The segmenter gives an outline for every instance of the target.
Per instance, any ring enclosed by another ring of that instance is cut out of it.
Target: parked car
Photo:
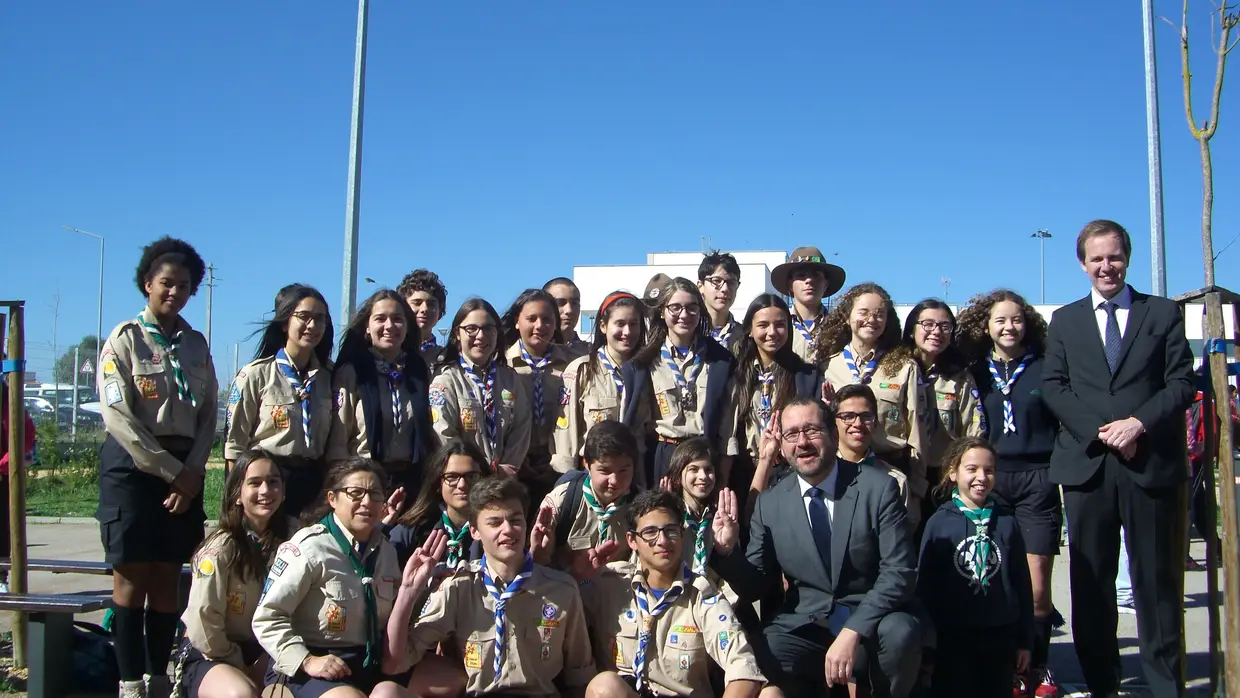
[[[52,403],[45,398],[30,396],[25,396],[24,401],[25,409],[32,419],[36,424],[52,418],[56,414],[56,410]]]

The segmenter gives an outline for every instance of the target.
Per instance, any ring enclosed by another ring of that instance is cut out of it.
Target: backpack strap
[[[584,483],[586,475],[586,470],[574,470],[566,473],[557,480],[556,486],[568,482],[568,488],[565,496],[557,512],[557,524],[555,534],[556,550],[567,544],[575,514],[583,498]]]

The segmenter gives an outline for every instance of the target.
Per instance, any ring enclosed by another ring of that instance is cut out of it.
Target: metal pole
[[[358,17],[355,55],[354,78],[346,211],[346,226],[342,304],[342,322],[346,324],[354,312],[356,301],[358,241],[358,230],[360,215],[361,155],[364,100],[367,29],[369,0],[358,0]]]
[[[1153,295],[1166,296],[1166,273],[1162,186],[1161,152],[1153,5],[1153,0],[1143,0],[1144,59],[1147,120],[1147,140],[1150,196],[1152,287]]]
[[[235,382],[235,378],[239,370],[239,343],[235,343],[234,346],[233,371],[233,382]]]
[[[1045,305],[1046,301],[1045,296],[1045,237],[1040,237],[1040,293],[1040,303]]]
[[[207,268],[208,276],[207,280],[206,317],[205,337],[209,349],[211,348],[212,338],[212,308],[214,280],[214,268],[213,264],[209,264]]]
[[[96,365],[101,356],[105,339],[102,334],[103,320],[104,265],[105,253],[105,237],[100,235],[68,226],[61,226],[68,231],[98,239],[100,243],[99,274],[98,285],[97,332]]]
[[[74,356],[72,373],[74,381],[72,398],[73,400],[71,436],[72,442],[76,445],[78,414],[80,371],[81,366],[80,359],[80,346],[74,348]]]

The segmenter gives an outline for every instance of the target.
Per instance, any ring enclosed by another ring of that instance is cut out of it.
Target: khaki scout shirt
[[[925,468],[924,450],[927,440],[923,412],[929,408],[925,401],[924,391],[917,387],[920,370],[915,360],[910,360],[901,366],[894,375],[887,375],[881,364],[881,358],[868,383],[878,401],[877,423],[873,433],[873,449],[880,458],[908,447],[910,454],[907,474],[913,497],[925,498],[928,487]],[[836,353],[829,358],[825,371],[825,378],[836,391],[845,386],[857,382],[848,368],[842,353]],[[858,361],[869,361],[868,356]]]
[[[681,391],[670,368],[658,357],[650,367],[652,399],[639,406],[636,423],[644,427],[635,431],[640,444],[645,434],[651,432],[668,439],[680,440],[705,435],[705,425],[702,414],[705,405],[708,383],[711,379],[709,363],[704,363],[695,381],[689,385],[696,398],[693,411],[682,410],[680,395]],[[720,455],[735,456],[739,452],[735,426],[737,422],[737,397],[735,387],[729,386],[721,393],[725,404],[720,405],[720,425],[717,443],[712,445]]]
[[[367,619],[362,578],[357,574],[347,553],[343,551],[325,525],[317,523],[299,531],[278,549],[253,620],[253,630],[260,644],[275,661],[275,669],[287,676],[293,676],[310,653],[309,647],[346,649],[366,646],[367,638]],[[395,550],[380,529],[375,527],[362,558],[377,555],[373,584],[380,628],[385,628],[396,598],[402,575]],[[356,543],[348,531],[337,521],[350,546]]]
[[[528,696],[559,696],[554,680],[560,676],[566,688],[584,688],[596,673],[577,582],[566,574],[538,565],[520,590],[507,603],[503,673],[496,682],[493,669],[496,635],[493,598],[484,585],[481,561],[475,561],[443,582],[430,595],[420,615],[410,628],[406,665],[417,662],[441,642],[449,642],[463,662],[467,678],[466,694],[475,696],[491,692]]]
[[[371,458],[371,454],[361,393],[358,387],[356,371],[353,366],[346,363],[335,367],[333,385],[335,412],[335,422],[332,426],[327,449],[328,460],[334,462],[353,457]],[[398,386],[402,416],[401,428],[397,432],[393,427],[395,423],[392,410],[391,387],[387,377],[380,375],[378,379],[381,415],[380,420],[384,427],[382,434],[386,437],[385,461],[412,461],[412,437],[417,427],[410,394],[402,381]]]
[[[569,392],[562,375],[572,358],[564,347],[555,345],[549,347],[550,360],[542,374],[542,394],[545,418],[541,424],[534,420],[534,380],[533,369],[524,361],[519,342],[510,346],[505,355],[509,365],[519,378],[528,402],[531,418],[530,453],[555,453],[553,434],[561,424],[567,425],[566,409],[569,402]]]
[[[312,357],[307,369],[314,372],[314,381],[310,391],[311,413],[311,445],[306,447],[304,435],[302,402],[276,363],[275,356],[270,356],[251,362],[237,374],[229,397],[227,430],[224,441],[224,458],[236,461],[246,449],[260,448],[274,455],[319,459],[325,454],[333,422],[333,391],[331,369],[320,366],[317,357]]]
[[[710,334],[717,342],[730,352],[734,352],[737,345],[746,334],[744,329],[729,312],[727,323],[721,327],[711,327]],[[720,335],[723,335],[721,340]]]
[[[766,683],[731,603],[702,576],[694,576],[689,580],[681,579],[673,585],[685,589],[673,605],[653,620],[652,636],[646,650],[646,678],[655,695],[706,698],[712,695],[708,673],[710,659],[723,669],[726,683],[743,680]],[[614,670],[624,676],[636,676],[634,662],[638,648],[638,637],[643,619],[635,598],[635,590],[645,583],[644,573],[631,563],[612,563],[602,573],[599,579],[581,587],[599,670]]]
[[[791,311],[794,320],[789,328],[789,332],[791,336],[793,351],[805,362],[815,366],[819,365],[818,355],[818,343],[827,315],[825,306],[813,323],[813,329],[810,334],[813,342],[806,340],[797,325],[795,320],[798,316],[796,308],[792,306]]]
[[[510,367],[502,365],[496,367],[494,398],[498,421],[496,428],[496,444],[493,448],[488,438],[482,392],[455,360],[442,368],[432,380],[429,395],[434,429],[442,442],[450,438],[456,438],[476,445],[493,464],[505,464],[521,467],[528,453],[532,426],[532,404],[526,396],[522,382]],[[481,369],[474,368],[484,381],[485,375]]]
[[[573,331],[572,337],[566,339],[565,344],[559,345],[563,352],[567,361],[571,362],[576,359],[589,354],[592,350],[590,340],[582,338]]]
[[[562,378],[568,392],[568,404],[564,407],[565,419],[557,425],[554,435],[555,445],[551,462],[552,467],[560,472],[567,472],[576,468],[582,453],[586,436],[592,427],[604,421],[621,421],[623,402],[615,380],[599,361],[595,374],[588,381],[585,372],[589,362],[598,360],[592,354],[575,359],[565,368]],[[621,364],[608,356],[618,371]]]
[[[186,635],[192,646],[209,659],[244,668],[243,654],[240,645],[255,643],[252,622],[266,576],[262,575],[243,580],[236,562],[236,549],[232,537],[221,531],[215,531],[202,545],[191,561],[194,573],[189,593],[188,605],[182,617]]]
[[[924,458],[927,468],[940,469],[943,455],[954,440],[966,436],[983,436],[978,393],[971,374],[967,369],[956,375],[947,377],[939,376],[921,385],[924,403],[930,407],[922,412],[927,439]]]
[[[112,331],[103,348],[99,373],[99,391],[106,430],[130,455],[139,470],[172,482],[184,466],[204,472],[213,443],[217,416],[218,386],[214,367],[205,338],[182,319],[178,318],[176,331],[182,334],[177,356],[196,405],[179,397],[171,362],[167,354],[136,319],[123,322]],[[193,438],[193,447],[183,464],[157,442],[160,437]],[[148,307],[141,314],[149,324],[158,324]]]
[[[549,528],[553,532],[549,546],[555,561],[553,567],[564,569],[569,567],[568,551],[577,551],[587,550],[597,546],[606,540],[615,540],[619,542],[622,550],[628,550],[627,539],[625,535],[629,527],[628,496],[623,497],[609,520],[606,538],[601,536],[599,531],[600,519],[582,496],[576,512],[563,512],[572,519],[567,542],[568,552],[554,550],[557,543],[554,535],[559,523],[561,511],[569,489],[574,483],[566,482],[555,486],[542,501],[540,508],[550,508],[555,514]]]

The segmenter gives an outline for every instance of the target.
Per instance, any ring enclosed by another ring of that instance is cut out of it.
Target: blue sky
[[[1037,228],[1047,228],[1048,302],[1067,302],[1085,292],[1071,243],[1083,223],[1098,216],[1121,220],[1136,238],[1131,281],[1149,289],[1149,233],[1140,3],[962,1],[929,3],[725,2],[426,2],[374,0],[371,9],[359,274],[392,286],[412,267],[438,270],[448,285],[450,310],[472,294],[504,307],[520,289],[571,271],[573,264],[642,263],[648,251],[698,249],[703,234],[725,249],[777,249],[812,243],[837,256],[852,281],[878,280],[902,303],[942,293],[941,276],[952,277],[951,300],[1004,285],[1038,296]],[[233,343],[245,340],[281,285],[298,280],[320,287],[339,314],[356,3],[346,0],[270,0],[242,3],[42,1],[0,6],[0,139],[0,233],[21,268],[0,275],[0,297],[26,299],[28,351],[35,371],[50,373],[53,294],[62,296],[57,332],[62,347],[95,330],[98,243],[61,230],[67,224],[107,236],[104,331],[143,307],[132,278],[140,247],[162,233],[187,237],[218,270],[214,328],[217,366],[230,374]],[[1170,292],[1201,286],[1198,152],[1184,120],[1175,32],[1158,27]],[[1217,247],[1240,233],[1234,193],[1240,189],[1240,78],[1233,72],[1215,145]],[[1209,2],[1193,0],[1199,96],[1214,77],[1207,41]],[[1235,284],[1240,244],[1218,260],[1218,280]],[[205,296],[202,292],[185,311],[191,323],[204,326]],[[1180,3],[1159,0],[1155,11],[1178,18]]]

